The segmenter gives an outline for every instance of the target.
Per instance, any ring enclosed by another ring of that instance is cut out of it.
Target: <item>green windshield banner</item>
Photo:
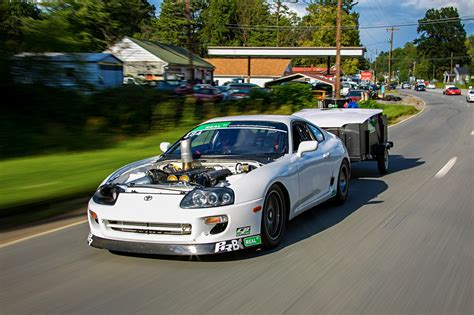
[[[230,122],[216,122],[214,123],[209,123],[201,125],[194,129],[193,131],[209,130],[226,128],[232,123]]]

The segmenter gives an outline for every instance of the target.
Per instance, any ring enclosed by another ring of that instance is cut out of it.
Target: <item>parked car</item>
[[[154,81],[154,85],[158,90],[170,93],[179,96],[191,93],[191,87],[186,81],[172,80],[156,80],[158,81]]]
[[[216,86],[216,87],[223,96],[223,100],[226,101],[231,99],[231,92],[230,87],[226,86]]]
[[[391,84],[389,85],[391,90],[393,90],[397,89],[397,83],[391,82],[393,83],[389,83]]]
[[[434,83],[430,82],[427,84],[426,85],[426,89],[435,89],[436,88]]]
[[[423,84],[416,84],[414,88],[415,91],[426,91],[426,86]]]
[[[363,97],[364,90],[351,90],[346,96],[347,99],[348,97],[351,101],[356,102],[360,101]]]
[[[258,247],[268,249],[276,247],[283,240],[287,221],[319,204],[332,199],[342,204],[348,196],[350,180],[350,159],[342,140],[301,117],[286,116],[256,115],[218,118],[205,122],[186,134],[172,146],[168,143],[161,143],[160,148],[164,154],[127,165],[114,172],[103,181],[88,203],[88,220],[90,231],[87,239],[90,246],[121,252],[172,255],[198,255],[223,253]]]
[[[258,85],[249,83],[228,83],[230,84],[225,85],[229,87],[230,93],[229,99],[234,100],[245,98],[249,98],[252,91],[252,90],[261,88]]]
[[[224,97],[222,93],[220,93],[219,89],[216,88],[211,85],[203,84],[199,84],[201,85],[195,85],[193,88],[193,95],[196,100],[197,103],[211,102],[214,103],[222,101]]]
[[[403,82],[401,86],[402,89],[411,89],[411,87],[410,83],[406,82]]]
[[[458,87],[454,86],[451,86],[447,88],[443,91],[444,96],[445,95],[461,95],[461,91]]]
[[[469,102],[473,102],[474,100],[474,89],[473,91],[472,87],[469,87],[469,89],[466,95],[466,101]]]

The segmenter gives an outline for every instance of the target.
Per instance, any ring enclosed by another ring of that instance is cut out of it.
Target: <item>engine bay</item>
[[[184,186],[221,187],[226,185],[226,179],[231,176],[250,172],[260,166],[258,162],[249,161],[245,162],[207,160],[209,161],[194,161],[185,169],[184,164],[179,161],[167,161],[159,162],[124,173],[112,181],[113,184],[124,184],[130,187],[139,186],[159,185],[176,186]]]

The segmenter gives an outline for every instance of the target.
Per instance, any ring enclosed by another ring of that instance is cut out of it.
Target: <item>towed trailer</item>
[[[294,114],[295,115],[306,119],[329,132],[333,133],[343,141],[348,151],[351,162],[358,162],[370,160],[377,161],[378,169],[380,174],[386,174],[389,169],[389,151],[393,146],[393,142],[388,141],[388,127],[387,118],[380,109],[363,109],[355,108],[353,109],[305,109]]]

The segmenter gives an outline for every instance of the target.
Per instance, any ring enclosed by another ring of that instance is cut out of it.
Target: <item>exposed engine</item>
[[[117,183],[120,182],[129,186],[154,185],[196,185],[206,187],[217,187],[221,185],[225,185],[226,178],[234,175],[247,173],[259,167],[259,163],[253,161],[243,162],[224,160],[220,161],[212,160],[194,160],[191,148],[190,138],[181,142],[181,160],[173,161],[163,161],[123,174],[113,182]]]

